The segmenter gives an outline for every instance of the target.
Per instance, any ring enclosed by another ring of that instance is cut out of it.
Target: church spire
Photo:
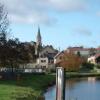
[[[40,35],[40,27],[38,25],[38,35]]]
[[[41,52],[42,44],[42,40],[40,31],[40,27],[38,25],[38,29],[36,41],[35,53],[38,57],[40,50]]]
[[[38,29],[37,38],[37,45],[40,46],[42,45],[41,37],[40,28],[38,25]]]

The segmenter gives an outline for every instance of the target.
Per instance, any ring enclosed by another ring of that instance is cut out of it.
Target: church
[[[35,51],[35,55],[38,56],[39,56],[39,54],[42,49],[42,39],[40,31],[40,28],[38,26],[38,30],[36,40]]]
[[[24,72],[46,72],[48,70],[55,69],[54,60],[55,55],[58,53],[58,50],[54,49],[52,45],[46,45],[45,47],[43,43],[42,45],[42,38],[40,28],[39,26],[38,29],[36,38],[36,42],[31,41],[33,42],[24,42],[23,45],[27,48],[29,48],[29,45],[34,46],[35,50],[34,54],[35,58],[35,60],[30,62],[31,63],[23,64],[25,65],[21,64],[20,63],[20,68],[24,68]]]
[[[36,67],[44,69],[50,69],[54,68],[54,57],[58,52],[58,50],[54,49],[52,45],[43,46],[42,42],[41,31],[40,33],[40,29],[38,26],[38,30],[36,40],[35,50],[35,54],[37,58],[36,63]]]

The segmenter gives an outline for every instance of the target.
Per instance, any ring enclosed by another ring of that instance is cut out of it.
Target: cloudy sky
[[[99,40],[100,34],[100,0],[0,0],[5,6],[8,12],[8,17],[11,23],[10,28],[11,26],[12,32],[14,37],[16,37],[20,39],[20,41],[36,41],[35,37],[36,38],[38,26],[39,25],[41,29],[41,32],[43,44],[50,44],[57,48],[65,49],[66,48],[69,46],[76,46],[95,47],[100,46],[100,38]]]

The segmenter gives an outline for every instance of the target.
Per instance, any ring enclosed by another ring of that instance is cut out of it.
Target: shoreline
[[[11,91],[12,91],[13,94],[13,89],[16,87],[17,90],[19,90],[14,92],[15,97],[18,96],[16,97],[20,98],[19,95],[20,94],[23,98],[29,95],[31,96],[32,93],[33,96],[26,99],[24,100],[33,100],[35,98],[36,98],[35,100],[45,100],[44,95],[48,90],[48,89],[56,84],[56,74],[54,73],[49,74],[36,75],[32,74],[22,74],[21,77],[20,81],[19,81],[17,85],[15,80],[2,80],[2,81],[0,80],[1,93],[3,91],[2,89],[2,85],[6,84],[5,85],[7,90],[11,89],[11,86],[13,86]],[[67,79],[74,78],[89,77],[100,77],[100,73],[87,73],[71,72],[66,72],[65,77]],[[8,93],[11,97],[13,95],[11,94],[9,94],[9,90]],[[5,100],[9,100],[7,99],[2,99]],[[29,99],[29,98],[33,98],[33,99]],[[8,99],[11,100],[13,99]],[[1,98],[0,100],[2,100]],[[27,95],[24,95],[25,94]]]
[[[69,78],[70,78],[79,77],[77,78],[84,77],[95,77],[93,76],[98,77],[100,76],[100,73],[81,73],[75,72],[77,73],[68,73],[64,74],[67,75],[64,77]]]

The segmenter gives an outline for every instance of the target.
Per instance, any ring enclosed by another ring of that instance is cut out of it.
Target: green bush
[[[98,64],[97,66],[96,64],[96,68],[100,69],[100,64]]]
[[[84,69],[90,70],[94,69],[94,64],[88,63],[89,62],[84,62],[82,65],[81,69],[85,70]]]

